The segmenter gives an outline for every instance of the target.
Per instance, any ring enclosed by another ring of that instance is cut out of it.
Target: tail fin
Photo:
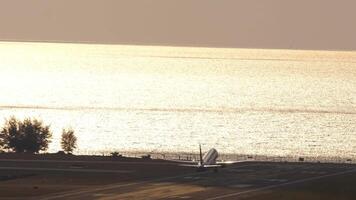
[[[203,164],[202,152],[201,148],[201,144],[199,144],[200,156],[200,166],[204,165]]]

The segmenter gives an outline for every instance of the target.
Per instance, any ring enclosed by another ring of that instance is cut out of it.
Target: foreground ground
[[[247,199],[270,200],[281,199],[356,199],[356,191],[354,187],[356,183],[356,166],[347,164],[272,163],[264,162],[253,162],[236,164],[226,168],[221,169],[216,173],[211,171],[197,172],[193,169],[179,166],[175,163],[157,160],[153,161],[138,159],[118,159],[114,160],[106,159],[36,159],[4,158],[0,156],[0,199],[118,199]]]

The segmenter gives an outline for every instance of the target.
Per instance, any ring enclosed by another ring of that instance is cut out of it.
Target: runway
[[[0,170],[9,170],[28,171],[50,171],[67,172],[71,172],[86,173],[84,172],[91,173],[130,173],[133,171],[125,170],[109,170],[91,169],[80,169],[54,168],[33,167],[0,167]]]
[[[216,174],[212,171],[196,172],[190,168],[178,166],[174,163],[162,161],[155,164],[150,161],[120,162],[111,163],[89,162],[80,162],[80,166],[75,162],[76,169],[71,169],[73,163],[54,161],[43,162],[5,161],[1,160],[0,175],[7,174],[19,174],[23,173],[27,176],[5,181],[0,181],[0,199],[41,199],[45,200],[56,199],[100,199],[104,200],[119,199],[205,199],[213,200],[218,199],[286,199],[290,197],[296,199],[313,199],[317,198],[328,199],[352,199],[356,197],[353,186],[356,182],[356,169],[354,165],[347,164],[293,163],[280,163],[258,162],[240,163],[221,169]],[[23,191],[14,195],[4,191]]]

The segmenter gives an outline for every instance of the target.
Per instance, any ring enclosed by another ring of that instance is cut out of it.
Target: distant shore
[[[4,152],[0,154],[0,160],[52,160],[75,161],[93,161],[97,162],[104,161],[102,162],[121,161],[129,162],[132,161],[150,161],[154,162],[158,161],[160,162],[168,160],[199,160],[199,154],[187,153],[182,152],[168,153],[167,152],[161,153],[130,152],[114,155],[77,155],[58,153],[46,153],[36,154],[20,153]],[[278,156],[256,155],[248,155],[226,154],[220,154],[218,160],[245,160],[267,162],[289,162],[294,163],[298,162],[313,163],[325,163],[356,164],[356,160],[355,159],[339,157],[318,157],[296,156]]]
[[[88,155],[74,155],[68,154],[50,153],[38,154],[16,153],[0,153],[0,160],[40,160],[38,161],[45,160],[53,160],[74,161],[125,161],[150,160],[154,161],[157,159],[150,159],[150,158],[146,156],[140,157],[134,157],[118,156]]]

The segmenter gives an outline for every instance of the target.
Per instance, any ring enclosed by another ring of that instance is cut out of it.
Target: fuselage
[[[216,164],[216,160],[218,157],[218,153],[216,149],[213,148],[211,149],[207,152],[204,155],[202,159],[202,163],[201,164],[202,166],[207,165],[212,165]]]

